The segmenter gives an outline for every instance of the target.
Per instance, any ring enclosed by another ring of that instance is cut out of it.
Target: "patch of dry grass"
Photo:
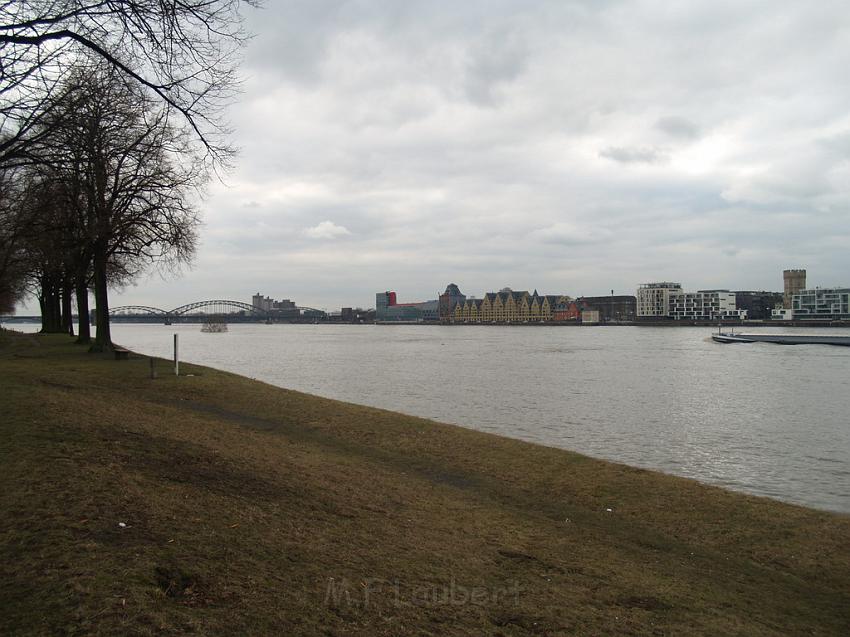
[[[163,360],[159,379],[149,380],[147,360],[136,356],[122,363],[91,355],[62,337],[8,337],[0,346],[0,512],[0,634],[289,634],[298,635],[850,634],[850,518],[728,492],[690,481],[425,420],[291,392],[215,370],[182,365],[180,379],[168,374]]]

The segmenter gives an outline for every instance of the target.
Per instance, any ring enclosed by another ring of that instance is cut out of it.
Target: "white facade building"
[[[850,288],[815,288],[800,291],[792,296],[793,319],[850,319]]]
[[[637,291],[637,317],[646,317],[671,318],[675,320],[700,320],[743,319],[747,318],[747,311],[737,309],[735,293],[728,290],[704,290],[696,292],[685,292],[680,283],[660,282],[642,284]]]
[[[782,307],[772,309],[771,320],[793,320],[793,309],[787,309]]]
[[[747,315],[747,310],[737,310],[735,293],[728,290],[703,290],[695,293],[681,292],[671,294],[669,304],[669,316],[676,320],[707,320],[730,319],[745,319]]]
[[[680,283],[664,282],[652,283],[641,284],[637,291],[636,300],[636,313],[637,317],[665,317],[669,315],[670,300],[671,294],[682,293],[682,287]]]

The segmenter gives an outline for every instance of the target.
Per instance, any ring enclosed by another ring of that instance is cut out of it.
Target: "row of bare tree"
[[[97,330],[93,350],[111,349],[108,290],[127,283],[152,264],[171,269],[190,260],[195,250],[199,223],[198,203],[210,176],[227,167],[232,154],[223,110],[234,94],[237,49],[244,41],[239,5],[257,5],[253,0],[0,0],[0,313],[8,312],[29,292],[39,298],[44,332],[73,332],[72,314],[79,315],[79,342],[89,342],[89,293],[94,292]]]

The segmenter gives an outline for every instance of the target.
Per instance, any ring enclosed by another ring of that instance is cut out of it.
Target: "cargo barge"
[[[728,344],[731,343],[742,343],[765,342],[787,345],[822,344],[827,345],[850,346],[850,336],[828,335],[801,335],[779,334],[747,334],[723,333],[719,331],[712,335],[712,339],[716,342]]]

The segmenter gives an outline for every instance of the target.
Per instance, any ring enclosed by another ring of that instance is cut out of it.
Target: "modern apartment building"
[[[709,320],[746,318],[747,311],[738,309],[736,303],[736,294],[728,290],[704,290],[696,292],[685,292],[680,283],[661,282],[642,284],[637,291],[637,318],[671,318],[675,320]]]
[[[669,295],[669,316],[675,320],[707,320],[730,319],[747,319],[747,311],[737,309],[736,302],[736,294],[728,290],[702,290],[694,293],[680,291]]]
[[[779,292],[759,291],[735,291],[737,309],[747,310],[747,319],[754,320],[770,319],[773,311],[777,306],[783,306],[784,300],[784,294]]]
[[[816,288],[803,290],[792,296],[793,319],[850,319],[850,288]]]
[[[677,294],[682,292],[682,287],[680,283],[666,282],[640,284],[636,297],[636,313],[638,318],[645,317],[652,317],[661,318],[669,316],[670,300],[671,294]]]

